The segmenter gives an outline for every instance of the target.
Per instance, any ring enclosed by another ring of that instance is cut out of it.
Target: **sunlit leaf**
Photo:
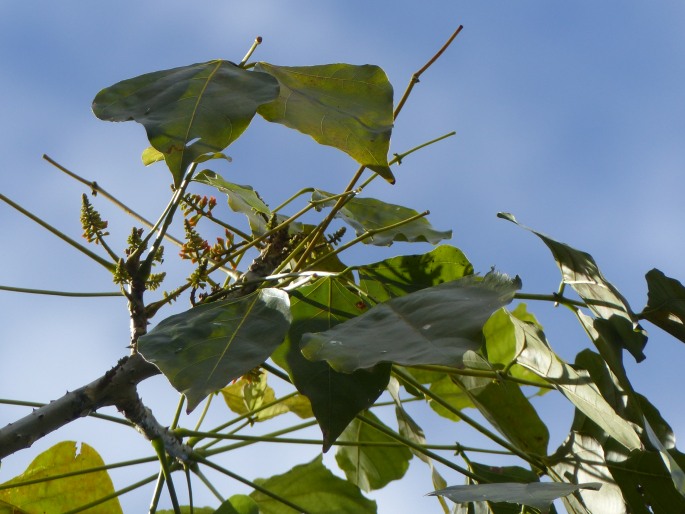
[[[549,433],[547,428],[528,399],[526,398],[518,384],[506,380],[499,382],[494,381],[490,378],[470,376],[452,376],[453,380],[462,386],[483,416],[501,433],[518,448],[527,453],[543,457],[547,455],[547,446],[549,439]],[[464,364],[467,369],[493,371],[491,365],[479,355],[470,351],[464,355]]]
[[[197,306],[185,312],[167,318],[139,340],[139,352],[150,362],[156,365],[178,391],[186,395],[190,412],[203,399],[266,360],[283,340],[290,324],[290,316],[288,295],[281,290],[268,288],[235,300],[226,300]]]
[[[224,502],[221,505],[213,514],[260,514],[258,505],[250,496],[239,494],[237,494],[232,496]]]
[[[228,61],[216,60],[150,73],[122,81],[99,92],[93,103],[93,111],[98,118],[108,121],[136,121],[145,127],[149,141],[155,149],[162,153],[177,185],[179,184],[187,167],[202,155],[220,152],[240,136],[250,123],[259,106],[277,98],[279,93],[278,81],[268,74],[245,70]]]
[[[104,470],[95,472],[56,479],[10,489],[0,490],[0,500],[21,509],[30,514],[67,512],[100,499],[114,492],[113,484],[107,472]],[[104,466],[103,460],[93,448],[83,442],[79,445],[72,441],[64,441],[55,445],[35,458],[24,472],[3,485],[19,483]],[[83,511],[88,513],[121,514],[122,510],[116,497],[93,508]]]
[[[450,377],[441,372],[442,377],[439,380],[431,382],[429,388],[430,392],[438,397],[453,408],[457,410],[475,406],[468,393],[456,384]],[[433,399],[429,399],[429,405],[435,412],[441,416],[456,422],[461,421],[461,417],[455,414],[444,406]]]
[[[465,503],[477,501],[489,501],[515,503],[534,507],[545,513],[549,512],[550,504],[556,499],[574,492],[580,489],[598,489],[603,485],[599,483],[568,484],[560,483],[548,483],[534,482],[529,484],[513,483],[506,483],[454,486],[429,493],[429,495],[443,495],[457,503]]]
[[[408,366],[430,364],[457,366],[461,364],[463,354],[467,351],[479,349],[482,343],[482,327],[493,311],[509,303],[520,286],[520,280],[493,272],[483,277],[470,276],[412,293],[375,306],[360,316],[324,332],[305,334],[302,339],[302,352],[309,360],[326,360],[334,369],[347,373],[360,369],[370,368],[382,362],[391,362]]]
[[[648,289],[648,301],[647,305],[641,314],[647,320],[684,342],[685,342],[685,287],[677,280],[667,277],[659,269],[653,269],[646,274]]]
[[[313,362],[304,358],[299,349],[300,341],[304,332],[323,331],[348,320],[365,311],[367,307],[360,296],[348,290],[338,278],[326,277],[291,292],[291,309],[293,320],[285,343],[271,357],[277,364],[286,369],[298,390],[309,398],[315,416],[322,431],[324,440],[323,448],[325,452],[358,413],[370,407],[385,389],[390,375],[390,364],[382,364],[370,370],[360,370],[351,374],[340,373],[334,370],[325,362]]]
[[[359,266],[355,268],[359,273],[360,287],[379,303],[384,301],[442,283],[462,278],[467,275],[473,274],[473,267],[461,250],[449,245],[442,245],[425,254],[401,256],[395,257],[371,264]]]
[[[309,135],[321,144],[334,147],[345,152],[360,163],[394,184],[394,178],[389,168],[387,157],[393,122],[393,89],[382,69],[372,65],[335,64],[299,67],[282,67],[262,62],[257,64],[256,70],[268,73],[275,77],[280,85],[280,95],[275,101],[261,106],[257,112],[269,121],[279,123]]]
[[[552,384],[580,410],[604,430],[628,449],[637,449],[642,447],[639,437],[632,425],[616,413],[610,404],[605,400],[587,372],[583,370],[576,370],[556,355],[551,349],[547,343],[543,333],[535,326],[522,321],[510,316],[516,330],[516,336],[518,348],[518,363],[537,374]]]
[[[597,316],[608,321],[617,334],[622,346],[629,351],[638,362],[642,361],[645,357],[643,350],[647,341],[647,334],[638,323],[637,318],[624,298],[615,287],[604,278],[591,255],[573,248],[566,244],[558,242],[543,234],[519,224],[512,214],[505,213],[498,213],[499,217],[508,220],[537,235],[548,247],[552,253],[562,273],[564,283],[570,285],[587,304],[591,311]]]
[[[358,419],[354,419],[343,432],[337,440],[341,442],[359,443],[359,446],[339,446],[335,455],[338,465],[345,473],[349,481],[365,491],[380,489],[392,481],[402,478],[408,469],[412,454],[406,446],[389,447],[364,445],[364,443],[396,443],[396,441],[373,427]],[[367,411],[363,415],[379,424],[384,425],[373,413]]]
[[[620,489],[617,485],[607,466],[603,447],[594,437],[573,431],[561,447],[564,455],[556,457],[561,459],[551,467],[560,476],[574,483],[581,483],[589,481],[601,482],[604,486],[599,490],[583,490],[577,491],[590,512],[606,514],[626,514],[625,503]]]
[[[364,497],[355,485],[332,474],[322,463],[322,457],[319,456],[309,463],[296,466],[286,473],[266,479],[256,479],[255,483],[301,507],[302,511],[297,511],[258,491],[249,494],[258,503],[261,514],[297,514],[303,512],[376,514],[376,503]]]
[[[373,198],[354,198],[349,200],[335,215],[353,227],[358,236],[372,230],[378,230],[402,222],[419,214],[416,210],[384,202]],[[425,242],[433,244],[452,237],[452,231],[436,231],[424,216],[412,221],[390,229],[384,230],[364,239],[363,243],[378,246],[389,246],[394,242]],[[317,190],[312,194],[312,200],[317,201],[324,200],[332,195],[323,191]],[[332,200],[321,204],[328,207],[332,207],[336,203]]]
[[[215,514],[219,511],[211,507],[200,507],[194,506],[191,510],[191,507],[186,505],[180,505],[180,514]],[[155,514],[176,514],[173,509],[164,509],[162,510],[157,510]],[[229,510],[224,513],[227,514],[234,514],[234,511]]]
[[[267,383],[267,373],[261,373],[257,379],[248,379],[244,377],[225,387],[220,391],[228,407],[234,412],[240,415],[245,415],[257,411],[259,411],[249,417],[253,421],[264,421],[288,412],[292,412],[302,418],[313,417],[310,403],[306,397],[298,394],[281,400],[277,403],[268,407],[263,407],[276,401],[275,391]]]
[[[144,165],[148,166],[154,163],[164,160],[164,154],[153,147],[148,147],[142,152],[141,159]]]

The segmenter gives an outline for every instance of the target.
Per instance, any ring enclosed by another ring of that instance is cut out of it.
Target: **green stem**
[[[177,426],[182,412],[183,406],[185,402],[185,395],[180,395],[179,398],[176,411],[172,422],[169,428],[172,430],[176,428]]]
[[[149,228],[154,227],[153,223],[142,216],[102,188],[94,181],[89,181],[63,166],[58,163],[48,156],[44,154],[42,158],[61,171],[90,188],[93,194],[100,194],[126,213]],[[183,242],[166,233],[165,238],[182,248]]]
[[[149,514],[156,513],[159,502],[165,482],[164,474],[161,468],[158,474],[157,479],[153,493],[152,499],[150,503]]]
[[[262,38],[263,37],[260,36],[256,37],[252,45],[238,66],[241,68],[244,68],[247,62],[250,58],[256,49],[262,42]]]
[[[160,438],[156,438],[151,441],[152,445],[156,452],[164,477],[175,514],[180,514],[180,507],[174,486],[165,446],[163,440]]]
[[[82,298],[99,297],[118,297],[125,296],[120,292],[72,292],[48,290],[16,287],[0,285],[0,290],[30,294],[47,295],[67,297],[78,297]]]
[[[214,486],[208,478],[203,474],[199,468],[195,468],[197,469],[192,469],[193,473],[197,476],[217,499],[222,503],[226,500],[224,498],[221,494]]]
[[[194,458],[199,462],[218,471],[223,474],[252,488],[257,491],[293,509],[299,513],[308,514],[309,511],[273,492],[229,470],[212,462],[205,458],[195,454]]]
[[[210,394],[207,398],[202,412],[196,424],[195,429],[197,430],[199,429],[207,414],[210,406],[214,397],[214,394]],[[174,430],[176,427],[176,425],[174,425]]]
[[[48,404],[37,402],[33,402],[0,398],[0,404],[19,406],[38,408],[43,407]],[[87,415],[91,417],[120,424],[129,427],[133,427],[132,423],[125,419],[107,415],[102,414],[95,412],[93,412]]]
[[[302,189],[290,197],[283,202],[272,210],[272,213],[276,213],[296,199],[301,196],[305,194],[314,192],[316,188],[310,187]]]
[[[486,370],[468,369],[459,369],[446,366],[432,365],[416,365],[418,366],[411,366],[420,369],[451,375],[464,376],[470,376],[475,377],[490,378],[494,380],[505,380],[523,385],[538,387],[553,390],[557,388],[548,384],[543,384],[511,376],[503,372]]]
[[[584,302],[570,299],[556,293],[551,294],[536,294],[516,293],[514,296],[515,299],[524,300],[531,300],[552,302],[558,304],[562,304],[566,306],[573,306],[586,308],[587,304]]]
[[[115,264],[96,254],[57,229],[40,218],[20,206],[5,196],[0,193],[0,199],[27,217],[52,233],[68,244],[75,248],[101,265],[111,272],[115,271]]]

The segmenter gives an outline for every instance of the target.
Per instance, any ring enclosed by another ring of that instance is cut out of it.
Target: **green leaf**
[[[533,315],[527,312],[525,304],[520,304],[510,313],[503,309],[496,311],[488,320],[483,328],[487,360],[498,369],[502,369],[516,360],[517,352],[517,345],[515,328],[510,319],[510,315],[520,320],[535,324],[538,328],[543,329]],[[547,381],[541,378],[536,374],[515,363],[507,370],[510,376],[547,386]],[[549,389],[540,389],[541,394]]]
[[[617,334],[622,346],[629,351],[638,362],[644,360],[643,350],[647,341],[646,333],[639,324],[636,317],[625,299],[613,285],[606,280],[600,271],[591,255],[554,240],[543,234],[519,224],[512,214],[505,213],[499,213],[498,217],[508,220],[537,235],[548,247],[552,253],[561,271],[564,283],[570,285],[586,303],[592,312],[597,316],[608,321]]]
[[[221,505],[213,514],[260,514],[258,505],[250,496],[239,494],[237,494],[232,496],[224,502]]]
[[[387,157],[393,122],[393,89],[382,69],[372,65],[361,65],[338,64],[298,67],[283,67],[261,62],[254,68],[272,75],[280,83],[280,94],[275,101],[261,106],[258,111],[266,120],[282,124],[311,136],[320,144],[334,147],[345,152],[358,162],[380,175],[391,183],[395,181],[388,165]]]
[[[449,245],[442,245],[425,254],[402,256],[395,257],[371,264],[355,267],[359,275],[360,287],[376,301],[381,302],[439,284],[462,278],[467,275],[473,275],[473,267],[461,250]]]
[[[495,382],[490,378],[467,376],[452,376],[453,380],[462,386],[483,416],[501,433],[518,448],[527,453],[543,457],[547,455],[547,446],[549,439],[549,432],[530,402],[525,396],[518,385],[510,381]],[[467,352],[464,357],[464,364],[467,369],[494,371],[488,362],[475,352]]]
[[[475,407],[473,402],[468,393],[460,387],[448,376],[441,372],[442,377],[438,380],[430,383],[429,391],[439,397],[455,409],[459,410],[470,407]],[[433,399],[429,399],[429,406],[439,415],[455,422],[461,421],[461,418]]]
[[[105,470],[56,479],[10,489],[0,490],[0,502],[5,502],[30,514],[45,513],[67,512],[114,493],[114,488],[108,473]],[[76,442],[64,440],[37,456],[22,474],[1,485],[7,485],[81,471],[86,469],[104,466],[103,458],[90,446],[82,442],[79,449]],[[105,514],[121,514],[122,510],[117,497],[97,506],[97,512]]]
[[[256,479],[255,483],[289,500],[308,512],[371,514],[376,514],[376,503],[364,497],[357,486],[332,474],[322,463],[322,457],[319,456],[309,463],[296,466],[286,473],[266,479]],[[261,514],[299,514],[295,510],[258,491],[254,491],[250,496],[258,503]]]
[[[675,487],[671,474],[664,464],[659,452],[649,451],[634,452],[628,455],[610,439],[605,447],[608,467],[621,490],[632,514],[671,514],[677,512],[685,512],[685,498]],[[685,455],[673,449],[668,451],[670,457],[674,459],[681,468],[685,467]]]
[[[360,316],[324,332],[305,334],[302,339],[301,351],[309,360],[326,360],[335,370],[349,373],[356,370],[370,368],[382,362],[390,362],[408,366],[427,364],[457,366],[461,364],[463,355],[466,351],[479,349],[482,342],[482,327],[493,311],[509,303],[520,286],[520,281],[492,271],[484,277],[469,276],[412,293],[377,305]]]
[[[208,170],[203,170],[193,179],[197,182],[205,184],[216,188],[227,195],[228,199],[228,204],[233,211],[241,213],[247,216],[252,233],[256,235],[263,235],[267,230],[267,224],[272,215],[271,211],[251,186],[247,185],[244,186],[228,182],[215,172]]]
[[[641,314],[647,320],[669,333],[685,343],[685,287],[677,280],[667,277],[659,269],[653,269],[646,274],[648,289],[648,301],[647,305]]]
[[[93,101],[93,112],[98,118],[108,121],[125,121],[134,120],[145,127],[149,141],[154,148],[163,154],[174,179],[174,184],[179,185],[187,167],[201,156],[220,152],[240,136],[250,123],[259,106],[278,98],[279,84],[273,77],[265,73],[247,71],[228,61],[215,60],[167,70],[150,73],[122,81],[99,92]]]
[[[289,299],[286,293],[278,289],[266,288],[245,297],[200,305],[180,314],[165,319],[146,335],[140,338],[138,348],[144,358],[158,367],[176,389],[187,397],[189,413],[207,396],[220,389],[267,359],[284,338],[290,323]]]
[[[390,364],[382,364],[370,370],[360,370],[351,374],[340,373],[334,370],[325,362],[313,362],[304,358],[299,349],[302,335],[307,332],[326,330],[363,312],[367,307],[360,297],[346,288],[343,282],[336,278],[326,277],[291,292],[291,309],[293,321],[285,343],[271,357],[278,365],[286,369],[299,392],[309,398],[315,416],[323,433],[323,451],[327,450],[357,414],[371,406],[385,389],[390,376]]]
[[[404,446],[391,447],[373,446],[365,446],[364,443],[395,443],[396,441],[373,427],[355,418],[343,432],[337,440],[341,442],[359,443],[359,446],[339,446],[335,455],[338,465],[345,473],[347,479],[364,491],[380,489],[392,481],[402,478],[408,469],[412,454],[410,450]],[[379,419],[373,414],[367,411],[363,416],[383,425]]]
[[[591,489],[596,490],[600,488],[602,484],[596,482],[592,483],[574,484],[533,482],[528,484],[514,483],[507,483],[453,486],[429,493],[429,495],[441,495],[446,496],[456,503],[467,503],[477,501],[489,501],[515,503],[534,507],[545,513],[549,512],[550,504],[556,499],[570,494],[580,489]]]
[[[605,400],[587,372],[583,370],[576,370],[557,356],[550,348],[543,333],[535,326],[509,316],[515,327],[518,352],[517,362],[546,380],[552,384],[582,412],[595,422],[608,434],[630,450],[642,448],[639,437],[632,425],[615,412],[611,405]]]
[[[193,507],[191,510],[191,506],[181,505],[180,508],[180,514],[215,514],[219,511],[211,507]],[[166,509],[162,510],[157,510],[155,514],[175,514],[175,511],[172,509]],[[225,514],[234,514],[234,511],[227,510]]]
[[[264,421],[285,413],[292,412],[301,418],[313,417],[310,403],[307,398],[298,394],[280,401],[272,406],[264,408],[263,407],[276,401],[275,391],[267,383],[267,373],[261,372],[258,379],[247,379],[243,377],[221,390],[225,402],[232,411],[240,415],[245,415],[257,410],[259,411],[249,418],[256,421]]]
[[[164,160],[164,154],[153,147],[148,147],[142,152],[141,159],[144,165],[148,166],[154,163]]]
[[[603,486],[599,491],[582,490],[578,492],[589,511],[604,514],[625,514],[625,503],[620,489],[617,485],[607,466],[604,451],[601,444],[592,436],[573,431],[562,445],[563,458],[551,467],[558,475],[573,483],[582,483],[590,480],[602,482]]]
[[[353,197],[334,215],[354,228],[355,232],[359,236],[369,231],[379,230],[404,221],[418,215],[417,211],[409,208],[384,202],[373,198],[361,198]],[[452,238],[452,231],[436,231],[424,216],[396,227],[381,231],[362,240],[363,243],[378,246],[390,246],[394,242],[425,242],[436,245],[439,241]],[[321,201],[333,195],[316,189],[312,196],[312,201]],[[336,202],[332,200],[319,204],[331,208]]]

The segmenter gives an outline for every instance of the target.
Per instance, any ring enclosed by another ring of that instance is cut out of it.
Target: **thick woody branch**
[[[140,402],[136,389],[137,384],[148,378],[160,373],[158,368],[144,360],[138,353],[122,359],[104,375],[87,385],[66,394],[60,398],[38,409],[23,418],[0,429],[0,459],[31,446],[35,442],[48,434],[77,419],[88,415],[105,406],[115,406],[123,412],[133,414],[144,408]],[[148,428],[137,427],[149,437],[162,437],[151,428],[152,423],[147,421]],[[129,419],[136,424],[150,417],[138,415],[139,419]]]

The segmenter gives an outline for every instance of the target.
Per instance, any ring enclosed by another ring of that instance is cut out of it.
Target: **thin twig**
[[[118,297],[125,296],[120,292],[72,292],[48,290],[25,288],[0,285],[0,290],[30,294],[45,295],[68,297],[82,297],[86,298],[95,297]]]

